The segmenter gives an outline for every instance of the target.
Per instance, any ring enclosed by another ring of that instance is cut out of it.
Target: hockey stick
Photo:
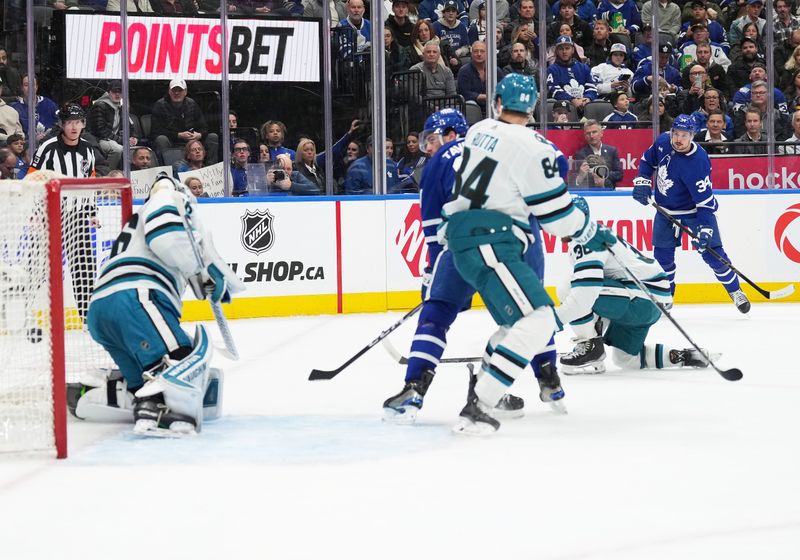
[[[320,380],[330,380],[368,351],[374,346],[383,340],[392,332],[404,323],[408,319],[421,310],[423,304],[421,303],[408,312],[400,319],[392,325],[380,333],[380,335],[373,340],[336,369],[332,370],[323,370],[313,369],[310,374],[308,379],[311,381]]]
[[[217,348],[228,359],[235,360],[239,360],[239,354],[220,302],[213,302],[207,296],[214,317],[219,330],[222,336],[225,347],[224,353],[221,348]],[[181,212],[188,237],[200,271],[205,267],[205,263],[196,239],[193,233],[193,229],[189,217],[183,212]]]
[[[621,259],[617,257],[611,246],[606,246],[606,248],[618,264],[624,269],[626,273],[634,282],[637,286],[657,307],[673,324],[696,350],[704,357],[717,373],[725,379],[731,381],[738,381],[743,377],[743,373],[737,368],[733,368],[726,370],[722,370],[713,362],[709,353],[699,347],[689,336],[686,332],[663,305],[657,301],[650,291],[644,284],[624,263]]]
[[[392,343],[389,338],[385,338],[382,342],[384,348],[396,362],[402,365],[408,365],[408,358],[400,353]],[[453,358],[441,358],[438,363],[464,363],[481,362],[482,357],[457,357]]]
[[[707,247],[706,250],[723,264],[729,268],[736,274],[747,282],[752,287],[766,299],[771,300],[784,298],[792,294],[795,290],[793,283],[779,290],[771,291],[765,290],[756,284],[738,270],[728,261],[724,258],[711,247]],[[697,239],[697,236],[692,230],[685,226],[671,215],[661,206],[652,200],[651,205],[662,215],[681,230],[694,239]]]

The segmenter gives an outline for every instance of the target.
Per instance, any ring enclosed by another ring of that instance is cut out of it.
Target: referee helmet
[[[80,105],[73,103],[68,103],[59,110],[58,115],[59,119],[62,123],[71,120],[85,120],[85,113],[83,109]]]

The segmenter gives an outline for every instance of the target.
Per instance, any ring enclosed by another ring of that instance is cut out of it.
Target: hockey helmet
[[[77,104],[73,103],[69,103],[64,106],[59,110],[58,115],[60,122],[66,122],[70,120],[85,120],[85,112],[81,106]]]
[[[424,133],[444,134],[449,128],[453,130],[460,136],[464,136],[469,128],[465,117],[458,109],[450,108],[446,108],[433,113],[426,119],[424,126]]]
[[[573,205],[577,208],[588,217],[590,214],[589,205],[585,198],[579,195],[572,195],[572,199]]]
[[[176,180],[166,172],[162,171],[157,174],[157,175],[148,193],[147,200],[149,200],[151,196],[160,191],[167,189],[175,191],[183,195],[186,202],[189,213],[191,213],[191,209],[190,206],[195,200],[194,196],[186,185]]]
[[[536,84],[533,78],[529,76],[515,73],[513,73],[504,77],[497,85],[495,91],[495,100],[499,98],[503,109],[527,114],[531,113],[538,99],[538,92]]]
[[[671,128],[673,130],[677,130],[686,131],[691,133],[695,133],[695,123],[691,116],[685,114],[681,114],[676,117],[673,122]]]

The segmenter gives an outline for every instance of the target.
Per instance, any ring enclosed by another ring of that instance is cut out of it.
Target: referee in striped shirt
[[[85,319],[96,276],[96,258],[92,240],[92,229],[100,226],[96,214],[96,207],[93,195],[62,197],[61,218],[63,242],[69,263],[74,295],[80,317]],[[58,116],[62,130],[55,136],[45,141],[39,146],[28,170],[28,174],[41,169],[52,170],[69,177],[82,178],[95,177],[95,158],[92,145],[80,137],[85,125],[85,112],[78,104],[67,104],[59,111]]]

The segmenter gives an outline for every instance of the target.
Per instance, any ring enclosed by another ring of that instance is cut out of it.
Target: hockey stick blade
[[[742,379],[743,375],[742,371],[737,368],[733,368],[726,370],[720,370],[717,366],[712,364],[715,370],[725,379],[729,381],[737,381]]]
[[[706,250],[719,261],[740,277],[755,290],[765,298],[769,300],[780,299],[791,295],[795,290],[793,283],[776,291],[769,291],[761,287],[747,277],[731,264],[728,260],[724,258],[712,248],[708,247]],[[697,235],[689,228],[676,219],[665,209],[654,201],[651,201],[651,205],[663,216],[675,226],[692,238],[697,240]]]
[[[423,304],[421,303],[408,312],[400,319],[392,325],[383,331],[373,340],[355,354],[339,367],[333,370],[320,370],[316,369],[312,370],[308,378],[310,381],[323,380],[329,380],[333,378],[373,347],[382,341],[392,332],[402,325],[408,319],[421,310]]]

